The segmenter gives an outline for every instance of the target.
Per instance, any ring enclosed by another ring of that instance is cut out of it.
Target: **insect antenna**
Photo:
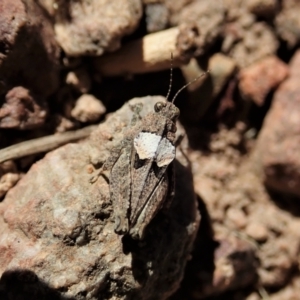
[[[168,92],[166,97],[167,101],[170,94],[172,86],[173,76],[173,54],[171,51],[171,58],[170,73],[170,79]]]
[[[180,92],[196,81],[202,77],[206,75],[211,71],[209,70],[207,70],[207,71],[198,76],[191,81],[186,84],[181,88],[179,89],[173,98],[171,102],[174,103],[175,100]]]

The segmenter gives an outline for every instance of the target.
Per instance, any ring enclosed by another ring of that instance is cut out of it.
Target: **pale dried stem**
[[[79,140],[88,137],[92,131],[96,129],[98,125],[92,125],[78,130],[72,131],[56,134],[22,142],[8,147],[0,150],[0,163],[1,163],[7,160],[12,160],[16,159],[30,155],[39,153],[43,152],[47,152],[65,144]]]
[[[177,67],[187,62],[180,54],[177,48],[177,40],[179,32],[179,27],[175,27],[160,32],[149,34],[138,40],[132,41],[125,45],[117,52],[100,57],[94,59],[94,66],[96,70],[104,76],[114,76],[130,74],[144,73],[164,70],[170,68],[171,52],[173,55],[173,66]]]

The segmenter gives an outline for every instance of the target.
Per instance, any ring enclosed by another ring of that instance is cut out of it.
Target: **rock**
[[[227,210],[227,216],[228,220],[230,220],[234,225],[234,227],[241,229],[245,227],[247,223],[247,217],[245,213],[242,210],[238,209],[232,207]]]
[[[249,223],[246,229],[246,234],[247,234],[252,238],[258,242],[264,242],[267,240],[268,236],[268,231],[266,227],[258,222],[256,223]]]
[[[187,6],[191,1],[183,0],[164,0],[159,2],[162,2],[166,7],[169,13],[169,22],[171,26],[171,27],[176,26],[179,24],[179,17],[181,13],[183,8]],[[159,1],[147,0],[143,0],[143,2],[147,4],[152,3],[154,3]]]
[[[278,34],[283,40],[287,42],[288,46],[291,48],[295,47],[300,42],[300,38],[298,33],[300,30],[300,22],[299,18],[300,10],[300,3],[296,0],[286,0],[282,2],[282,9],[280,13],[276,16],[275,23],[275,27]]]
[[[71,112],[71,116],[75,119],[79,121],[84,123],[89,122],[97,122],[106,111],[105,107],[100,100],[89,94],[84,94],[76,101],[75,106]]]
[[[256,273],[257,261],[255,255],[255,249],[250,243],[231,234],[226,235],[219,235],[215,240],[217,247],[213,249],[208,241],[200,243],[198,243],[198,247],[195,248],[194,254],[197,258],[193,259],[188,265],[187,270],[189,271],[188,278],[183,282],[183,286],[187,288],[182,294],[176,293],[172,299],[204,299],[207,297],[217,296],[227,291],[238,289],[242,289],[252,284],[256,281]],[[213,258],[213,263],[211,263],[210,255],[203,250],[201,252],[200,246],[205,247],[212,252]],[[202,258],[198,255],[202,254]],[[189,294],[189,298],[185,296]]]
[[[270,243],[264,245],[259,258],[261,262],[261,266],[258,271],[258,275],[260,278],[263,285],[267,288],[278,288],[283,287],[290,278],[293,272],[297,267],[298,262],[297,258],[299,255],[299,250],[296,248],[300,246],[299,245],[298,241],[292,240],[291,236],[287,238],[280,237]],[[277,253],[278,250],[281,253]],[[299,221],[297,225],[299,226]]]
[[[79,299],[165,299],[179,287],[198,227],[200,219],[194,194],[191,174],[184,165],[188,164],[178,150],[179,160],[175,164],[177,170],[175,192],[175,197],[169,208],[160,211],[147,228],[144,241],[137,241],[114,233],[114,218],[107,180],[101,175],[94,184],[90,184],[91,174],[94,170],[93,164],[104,162],[110,154],[111,150],[123,136],[122,130],[129,124],[132,116],[132,104],[143,103],[142,116],[153,110],[154,103],[165,100],[162,96],[149,97],[132,99],[117,112],[109,116],[105,123],[101,124],[89,139],[78,144],[69,144],[49,153],[32,167],[29,171],[7,195],[5,199],[0,205],[0,272],[2,276],[0,282],[0,295],[6,300],[9,294],[12,300],[22,296],[23,291],[27,292],[26,299],[32,299],[39,293],[48,298],[53,294],[68,298]],[[11,289],[11,282],[14,282],[14,289]]]
[[[248,286],[256,280],[256,265],[255,252],[253,247],[250,243],[236,237],[230,235],[221,239],[217,239],[219,245],[215,252],[215,269],[214,271],[211,289],[208,295],[218,294],[227,291]]]
[[[53,93],[58,88],[59,80],[59,63],[60,49],[55,40],[54,32],[51,23],[40,8],[35,1],[24,1],[18,0],[14,1],[4,0],[0,4],[0,42],[1,46],[0,55],[0,95],[4,95],[15,86],[22,86],[39,97],[36,99],[44,99]]]
[[[21,176],[20,175],[14,162],[9,160],[1,164],[0,165],[0,177],[1,175],[0,184],[0,198],[1,198],[17,183]]]
[[[57,113],[54,117],[56,125],[55,128],[55,132],[60,133],[68,131],[76,128],[76,122],[72,121],[69,119],[65,117],[58,114]]]
[[[183,8],[180,13],[178,19],[178,23],[188,24],[192,24],[194,26],[194,30],[196,34],[195,45],[195,50],[194,52],[196,56],[205,54],[215,43],[220,37],[222,32],[225,19],[225,8],[221,5],[217,5],[213,2],[207,1],[194,1]]]
[[[233,290],[246,290],[239,286],[234,274],[239,274],[240,269],[245,274],[255,274],[262,287],[272,289],[282,287],[290,278],[298,265],[300,244],[299,219],[296,210],[287,211],[278,206],[271,197],[260,178],[253,170],[256,165],[252,157],[248,158],[239,151],[232,155],[229,148],[242,148],[244,135],[241,126],[236,124],[236,128],[226,129],[222,128],[207,137],[202,132],[195,136],[201,143],[195,150],[189,149],[189,158],[193,169],[195,191],[201,199],[199,207],[201,212],[202,218],[199,234],[195,242],[195,248],[192,259],[187,266],[186,277],[183,282],[181,297],[175,299],[184,299],[183,295],[189,294],[196,290],[194,298],[203,299],[204,295],[207,297]],[[240,268],[232,268],[232,264],[224,264],[224,273],[217,273],[222,275],[218,281],[212,281],[215,277],[214,267],[222,263],[222,259],[218,264],[216,256],[212,257],[212,253],[218,249],[214,242],[228,243],[232,246],[231,251],[238,253],[237,243],[230,242],[232,237],[246,244],[253,253],[251,265],[249,258],[240,261]],[[255,285],[255,280],[248,282],[252,289]],[[221,283],[216,284],[212,287],[212,282]],[[228,271],[228,276],[224,277]],[[228,279],[227,283],[224,278]]]
[[[0,181],[0,198],[1,198],[19,181],[20,177],[20,175],[16,173],[7,173],[3,175],[2,174]]]
[[[247,8],[250,12],[258,16],[258,17],[271,18],[275,15],[279,7],[279,5],[278,0],[247,0],[246,2]]]
[[[120,46],[122,37],[131,33],[137,28],[142,14],[142,5],[140,0],[118,0],[114,1],[100,0],[94,0],[90,1],[83,1],[59,2],[55,15],[55,22],[54,26],[58,42],[68,56],[82,56],[86,55],[97,56],[101,55],[105,52],[111,52],[117,50]],[[53,0],[53,5],[57,2]]]
[[[235,70],[236,65],[234,60],[222,54],[218,53],[210,57],[208,63],[208,67],[209,73],[187,87],[189,94],[187,109],[186,111],[182,110],[182,115],[190,122],[198,122],[213,102],[213,100],[217,97],[229,80]],[[196,59],[192,59],[189,64],[181,67],[182,72],[187,82],[189,82],[205,73],[206,69],[199,65]]]
[[[29,90],[23,87],[19,86],[15,87],[8,92],[5,97],[5,101],[0,109],[0,128],[9,128],[20,129],[20,130],[37,128],[44,124],[45,120],[47,116],[47,111],[46,104],[41,100],[39,104],[35,99],[38,99],[38,97],[33,97]]]
[[[74,89],[83,94],[89,92],[89,91],[91,87],[91,80],[89,74],[86,69],[82,68],[80,68],[73,71],[71,71],[67,74],[66,79],[66,83],[72,86]]]
[[[256,22],[254,16],[242,10],[236,12],[232,11],[231,19],[228,19],[223,31],[223,35],[222,52],[232,57],[240,68],[248,66],[255,62],[260,60],[265,57],[276,53],[278,46],[278,42],[276,37],[271,28],[265,22]],[[257,43],[258,39],[260,43]]]
[[[283,81],[287,77],[288,73],[288,68],[286,64],[280,60],[275,56],[271,56],[263,59],[241,70],[239,76],[239,89],[242,95],[245,99],[253,101],[256,105],[261,106],[264,104],[267,95]]]
[[[300,104],[300,95],[299,82],[300,74],[299,70],[300,66],[300,52],[298,51],[294,56],[290,64],[290,77],[282,83],[275,93],[272,105],[266,117],[261,131],[259,135],[254,155],[256,163],[258,169],[262,169],[264,177],[265,183],[271,189],[284,193],[289,193],[300,196],[300,160],[299,156],[300,134],[300,114],[298,108]]]
[[[270,296],[270,300],[280,300],[284,299],[293,300],[298,300],[300,291],[300,277],[296,275],[294,279],[291,280],[285,287],[271,295]]]
[[[169,13],[167,8],[166,7],[163,3],[150,3],[146,5],[145,9],[146,21],[147,31],[150,32],[154,32],[166,29],[168,22]]]

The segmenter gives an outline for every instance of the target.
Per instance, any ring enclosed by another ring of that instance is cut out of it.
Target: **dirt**
[[[300,4],[294,0],[249,0],[223,1],[223,5],[204,0],[143,0],[128,0],[111,4],[107,1],[82,1],[70,2],[41,0],[34,3],[30,1],[15,1],[13,6],[6,0],[1,2],[0,40],[0,149],[37,138],[82,128],[92,124],[101,123],[131,98],[149,95],[167,95],[171,71],[165,67],[165,61],[156,60],[155,66],[150,68],[164,71],[147,73],[150,67],[138,66],[139,74],[131,73],[113,77],[106,77],[94,68],[94,64],[100,56],[103,62],[113,52],[120,53],[119,58],[124,56],[124,65],[133,64],[122,51],[128,43],[142,40],[144,36],[176,26],[181,29],[180,44],[173,46],[183,48],[186,41],[186,59],[189,63],[173,69],[171,98],[185,84],[209,69],[210,73],[182,91],[174,101],[181,111],[180,121],[186,133],[179,146],[189,162],[201,220],[194,246],[180,286],[178,277],[172,287],[172,297],[167,290],[160,299],[232,299],[236,300],[283,299],[291,300],[299,298],[300,205],[299,112],[300,91],[298,87],[300,58],[299,17]],[[32,176],[29,170],[43,164],[45,152],[38,152],[33,155],[2,162],[0,166],[0,191],[3,207],[14,202],[7,195],[17,193],[24,182],[34,187],[39,176]],[[5,273],[0,280],[0,295],[6,295],[7,287],[15,281]],[[37,267],[43,273],[43,265],[37,265],[24,275],[34,285]],[[9,234],[0,238],[0,247],[14,240]],[[58,296],[61,291],[54,282],[48,294]],[[111,138],[103,133],[101,146],[109,145]],[[165,57],[159,43],[153,47]],[[140,62],[145,57],[139,48]],[[3,233],[8,223],[1,224]],[[88,297],[97,300],[97,293]],[[86,295],[75,299],[89,299]],[[178,167],[177,178],[182,170]],[[175,249],[169,252],[176,256]],[[69,159],[66,152],[64,159]]]

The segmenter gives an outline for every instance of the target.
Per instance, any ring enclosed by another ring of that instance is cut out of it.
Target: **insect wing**
[[[135,228],[132,231],[136,230],[141,236],[144,226],[148,224],[162,205],[167,194],[168,186],[168,180],[166,170],[175,157],[175,146],[170,141],[165,138],[158,139],[159,136],[152,133],[140,132],[134,140],[134,146],[135,156],[132,162],[132,192],[131,199],[130,226]]]
[[[169,166],[165,166],[160,168],[156,165],[156,162],[152,161],[150,171],[149,169],[148,175],[144,183],[144,187],[141,192],[138,198],[130,198],[139,205],[131,205],[132,210],[130,216],[131,229],[130,230],[132,236],[136,236],[139,240],[142,238],[144,229],[150,222],[162,206],[166,198],[168,189],[168,176],[166,171]],[[132,190],[136,190],[136,186],[140,185],[139,179],[137,181],[132,182]],[[137,174],[141,173],[139,169],[132,170]]]
[[[156,160],[158,167],[166,166],[168,165],[174,160],[175,156],[175,147],[168,139],[164,138],[160,141],[160,142],[158,146],[156,156]]]

